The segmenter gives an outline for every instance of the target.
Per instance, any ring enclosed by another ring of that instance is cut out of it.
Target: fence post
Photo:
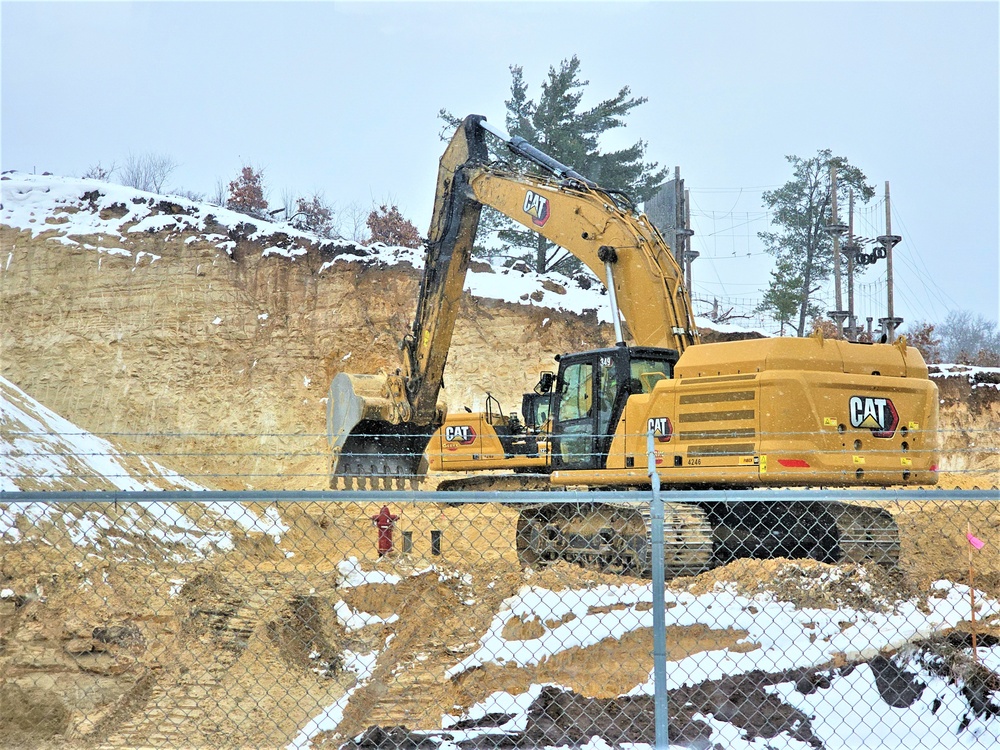
[[[653,429],[647,432],[648,468],[652,491],[650,504],[651,534],[653,622],[654,648],[654,709],[655,747],[659,750],[666,750],[669,746],[668,701],[666,682],[666,664],[667,658],[665,612],[664,529],[664,508],[660,490],[660,482],[656,467]]]

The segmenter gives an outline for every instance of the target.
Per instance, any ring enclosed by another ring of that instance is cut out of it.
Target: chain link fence
[[[6,493],[0,496],[0,747],[334,748],[655,746],[657,707],[664,713],[671,748],[909,748],[994,747],[1000,740],[1000,629],[1000,518],[994,491],[665,493],[662,684],[657,692],[650,492],[611,493],[217,492]],[[896,535],[848,554],[857,519],[889,519],[880,532]],[[692,551],[690,533],[679,530],[691,517],[707,519],[708,548]],[[789,550],[767,539],[779,524],[789,524],[801,544]],[[740,530],[727,512],[756,518]]]

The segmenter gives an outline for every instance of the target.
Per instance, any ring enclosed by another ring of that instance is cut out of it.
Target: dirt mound
[[[843,606],[877,612],[890,612],[898,601],[910,598],[917,591],[897,572],[889,571],[874,563],[863,565],[850,564],[830,565],[812,560],[788,560],[787,559],[757,560],[742,559],[701,574],[691,579],[678,579],[671,583],[671,588],[682,588],[694,594],[708,593],[720,587],[730,589],[749,598],[762,593],[771,594],[779,600],[791,602],[800,608],[835,608]]]
[[[615,698],[646,682],[654,666],[650,646],[653,640],[651,628],[642,628],[629,632],[618,639],[603,641],[592,646],[568,648],[531,667],[486,665],[462,674],[454,683],[455,692],[460,698],[456,705],[467,706],[484,699],[497,690],[517,695],[525,692],[534,684],[556,684],[564,686],[583,696],[602,699]],[[739,644],[748,634],[734,629],[715,629],[699,624],[688,626],[672,626],[667,628],[668,660],[675,662],[699,653],[729,649],[735,652],[753,650],[754,644]],[[614,670],[605,669],[608,664],[615,664]]]

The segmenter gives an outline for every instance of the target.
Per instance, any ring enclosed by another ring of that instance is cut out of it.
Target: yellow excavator
[[[461,123],[440,161],[435,204],[413,330],[402,343],[403,365],[391,375],[338,374],[331,384],[327,409],[328,435],[333,455],[331,486],[401,487],[425,473],[429,464],[458,470],[533,469],[519,484],[517,472],[498,478],[484,474],[451,484],[452,489],[536,488],[540,472],[547,488],[648,489],[647,434],[653,435],[656,472],[666,488],[714,490],[778,487],[928,485],[937,483],[937,390],[918,351],[901,339],[893,344],[859,344],[817,336],[701,344],[678,264],[659,232],[622,194],[602,187],[525,142],[472,115]],[[608,291],[617,344],[613,347],[558,356],[558,373],[544,373],[536,390],[549,414],[545,435],[516,434],[507,418],[477,423],[484,415],[450,414],[437,400],[482,206],[492,207],[572,253],[596,274]],[[890,514],[868,505],[814,501],[728,501],[720,491],[717,499],[684,502],[677,492],[666,505],[667,575],[693,574],[738,557],[811,557],[825,562],[874,560],[891,565],[898,557],[898,533]],[[642,503],[549,503],[523,508],[517,526],[516,550],[526,565],[564,559],[601,569],[646,575],[650,569],[650,516]],[[488,133],[547,173],[542,177],[490,162],[486,142]],[[487,426],[501,426],[497,450],[475,450]],[[468,461],[447,463],[448,444],[463,444]]]

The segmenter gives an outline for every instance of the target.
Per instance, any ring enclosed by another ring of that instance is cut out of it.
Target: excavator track
[[[701,507],[706,510],[713,528],[715,564],[722,565],[739,558],[767,559],[781,557],[792,559],[812,559],[831,564],[875,562],[888,568],[896,567],[899,557],[899,541],[898,528],[890,513],[876,508],[839,502],[807,501],[788,502],[774,501],[701,503]]]
[[[516,545],[519,559],[522,564],[535,568],[560,559],[599,571],[649,577],[652,569],[652,520],[647,504],[627,502],[565,503],[529,506],[522,509],[517,524]],[[664,552],[665,574],[668,578],[701,573],[712,568],[713,550],[712,529],[705,514],[697,505],[685,503],[664,503]]]
[[[899,529],[891,515],[882,509],[837,502],[828,504],[829,511],[833,515],[839,536],[840,562],[862,563],[868,561],[874,561],[888,568],[893,568],[898,565],[900,552]]]
[[[769,558],[812,559],[831,564],[875,562],[887,568],[897,567],[900,551],[898,528],[890,513],[878,508],[840,502],[807,501],[668,503],[664,504],[665,571],[668,578],[700,573],[740,558]],[[519,562],[535,568],[560,560],[605,572],[650,576],[651,570],[652,529],[649,505],[636,502],[573,502],[522,506],[517,524],[516,545]],[[551,489],[546,476],[538,475],[501,474],[471,476],[440,482],[439,491],[533,491]]]
[[[548,475],[532,474],[507,474],[465,476],[459,479],[447,479],[440,482],[437,486],[437,491],[460,492],[525,491],[543,491],[551,489],[551,485]]]

